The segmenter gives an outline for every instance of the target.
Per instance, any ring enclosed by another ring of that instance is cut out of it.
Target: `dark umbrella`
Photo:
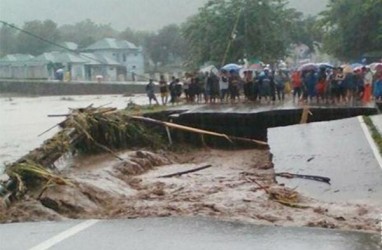
[[[301,65],[298,69],[298,71],[306,71],[313,70],[317,70],[318,68],[317,64],[313,63],[308,63]]]

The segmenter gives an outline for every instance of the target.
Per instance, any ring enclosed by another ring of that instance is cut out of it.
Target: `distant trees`
[[[1,25],[0,30],[0,57],[4,56],[8,54],[16,53],[17,51],[17,47],[16,43],[17,39],[16,40],[17,33],[18,32],[14,29],[6,25]]]
[[[309,16],[305,18],[301,16],[300,16],[297,21],[290,26],[289,29],[292,41],[295,43],[299,44],[299,43],[307,45],[309,47],[310,51],[314,51],[316,48],[321,46],[322,40],[323,32],[317,24],[317,18],[313,16]]]
[[[152,35],[153,37],[153,32],[145,31],[138,31],[134,30],[129,27],[126,28],[126,29],[118,34],[118,38],[124,40],[126,40],[133,43],[138,46],[144,46],[144,45],[146,42],[148,38],[149,40]]]
[[[50,20],[40,21],[36,20],[34,21],[26,22],[21,29],[26,32],[18,32],[17,37],[17,52],[20,53],[30,54],[34,55],[38,55],[44,52],[53,45],[42,40],[30,35],[31,34],[42,38],[45,40],[53,42],[58,42],[60,39],[60,34],[57,28],[57,24]]]
[[[185,41],[182,36],[180,27],[174,24],[166,26],[157,32],[146,39],[144,46],[146,49],[147,56],[148,55],[157,67],[159,63],[163,65],[174,63],[178,59],[184,59],[184,56],[187,50]]]
[[[110,24],[96,24],[89,19],[85,20],[77,23],[73,25],[64,25],[59,28],[59,31],[61,35],[61,41],[68,41],[76,43],[81,48],[87,47],[98,40],[108,37],[116,37],[119,33],[113,29]]]
[[[184,24],[183,33],[189,45],[190,53],[190,60],[196,65],[208,61],[212,61],[218,64],[221,64],[229,61],[234,62],[245,57],[249,58],[255,57],[270,61],[282,58],[286,55],[290,44],[300,38],[297,23],[303,15],[294,9],[286,8],[287,2],[283,0],[233,0],[229,1],[211,0],[204,7],[199,10],[199,13],[192,17]]]
[[[346,60],[353,59],[360,59],[365,52],[382,51],[382,0],[337,0],[329,2],[328,9],[320,14],[319,25],[323,30],[325,35],[323,39],[324,49],[330,54],[335,56],[340,59]]]

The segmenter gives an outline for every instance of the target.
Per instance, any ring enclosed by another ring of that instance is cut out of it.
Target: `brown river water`
[[[88,96],[59,96],[37,97],[24,97],[0,96],[0,172],[2,172],[6,163],[13,162],[33,149],[41,145],[42,142],[50,137],[59,130],[57,127],[43,134],[42,133],[63,120],[63,117],[48,117],[48,115],[55,114],[67,114],[70,108],[76,108],[85,107],[91,104],[95,107],[104,106],[120,108],[125,108],[130,101],[140,105],[148,104],[147,96],[143,95],[137,95],[129,97],[125,97],[121,95],[90,95]]]

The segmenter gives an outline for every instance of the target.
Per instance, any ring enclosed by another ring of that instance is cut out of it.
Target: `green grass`
[[[367,116],[364,116],[363,118],[366,124],[371,132],[372,137],[374,140],[378,148],[380,153],[382,154],[382,136],[378,130],[375,126],[371,118]]]

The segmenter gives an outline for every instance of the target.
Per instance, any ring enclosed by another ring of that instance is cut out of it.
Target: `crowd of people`
[[[353,104],[357,102],[369,102],[374,99],[382,102],[382,70],[372,72],[367,66],[353,70],[349,70],[349,68],[339,67],[325,67],[327,66],[300,70],[272,70],[266,67],[263,71],[245,70],[240,71],[236,70],[222,70],[216,74],[212,72],[206,72],[186,73],[182,81],[178,78],[172,77],[169,84],[163,75],[160,76],[159,87],[162,105],[179,103],[183,94],[187,103],[234,103],[243,102],[272,103],[284,101],[286,94],[292,94],[294,102],[337,104]],[[158,104],[155,94],[155,87],[152,79],[146,87],[146,91],[151,105],[153,100]]]

